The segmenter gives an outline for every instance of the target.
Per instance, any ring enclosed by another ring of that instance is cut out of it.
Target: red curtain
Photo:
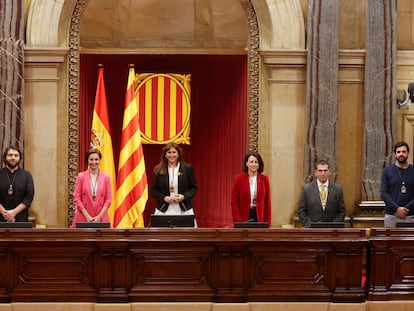
[[[191,145],[183,145],[183,160],[193,165],[199,189],[193,201],[196,216],[199,227],[221,227],[232,226],[232,220],[230,204],[230,194],[234,176],[242,171],[243,157],[247,150],[247,55],[241,55],[94,55],[83,54],[80,59],[79,132],[80,141],[79,160],[80,171],[86,169],[84,155],[89,147],[91,122],[97,81],[97,64],[104,64],[105,83],[116,167],[118,163],[125,93],[128,75],[128,64],[135,64],[135,73],[174,73],[191,74]],[[153,176],[153,167],[159,162],[162,145],[151,145],[143,144],[149,186]],[[155,201],[150,194],[144,215],[145,223],[149,222],[149,215],[155,210]]]

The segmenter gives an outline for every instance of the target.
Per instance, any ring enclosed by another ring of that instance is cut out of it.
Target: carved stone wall
[[[390,163],[392,159],[396,125],[396,51],[396,0],[368,0],[367,5],[366,52],[364,117],[363,188],[362,192],[363,200],[380,200],[380,184],[382,168]]]
[[[16,0],[14,1],[2,1],[0,8],[0,107],[0,145],[1,151],[10,144],[19,146],[23,152],[24,122],[24,109],[23,98],[24,82],[23,75],[24,53],[24,13],[23,0]]]
[[[308,6],[308,30],[307,79],[307,136],[305,153],[305,172],[309,177],[313,175],[315,165],[318,160],[324,159],[329,161],[333,173],[331,178],[335,181],[336,163],[337,159],[336,155],[337,137],[338,101],[338,13],[338,1],[310,0]]]

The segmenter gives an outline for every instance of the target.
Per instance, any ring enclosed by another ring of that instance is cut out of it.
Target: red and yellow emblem
[[[190,144],[190,114],[191,110],[190,101],[190,79],[191,75],[171,74],[158,74],[144,73],[142,74],[136,74],[136,89],[135,93],[139,109],[139,114],[142,143],[157,144],[164,144],[172,141],[179,143]]]
[[[99,149],[100,150],[103,146],[103,140],[101,135],[96,129],[92,128],[91,133],[91,140],[90,147],[95,149]]]

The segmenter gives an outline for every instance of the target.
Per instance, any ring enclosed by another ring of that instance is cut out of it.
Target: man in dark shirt
[[[0,221],[15,222],[27,222],[29,214],[28,209],[34,197],[34,185],[32,175],[27,171],[19,167],[19,164],[22,159],[21,151],[16,147],[10,146],[3,152],[3,160],[5,167],[0,170]]]
[[[395,144],[394,149],[396,162],[384,168],[381,179],[381,197],[387,207],[385,207],[384,226],[387,227],[396,227],[396,222],[414,222],[414,166],[408,163],[409,145],[405,142],[399,142]]]

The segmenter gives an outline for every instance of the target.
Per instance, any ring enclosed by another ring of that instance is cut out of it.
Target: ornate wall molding
[[[79,35],[81,15],[85,8],[88,0],[77,0],[76,4],[73,11],[70,24],[69,35],[68,71],[68,124],[68,189],[69,193],[68,208],[68,224],[71,224],[75,211],[75,207],[73,203],[73,193],[77,175],[78,173],[78,161],[79,139],[78,131],[79,115],[79,111],[78,107],[79,103]]]
[[[248,58],[249,56],[248,71],[249,75],[248,80],[248,107],[249,105],[248,114],[248,149],[258,151],[259,123],[259,83],[260,65],[259,58],[260,38],[259,27],[256,13],[250,0],[241,0],[242,4],[246,11],[249,29],[249,51]]]

